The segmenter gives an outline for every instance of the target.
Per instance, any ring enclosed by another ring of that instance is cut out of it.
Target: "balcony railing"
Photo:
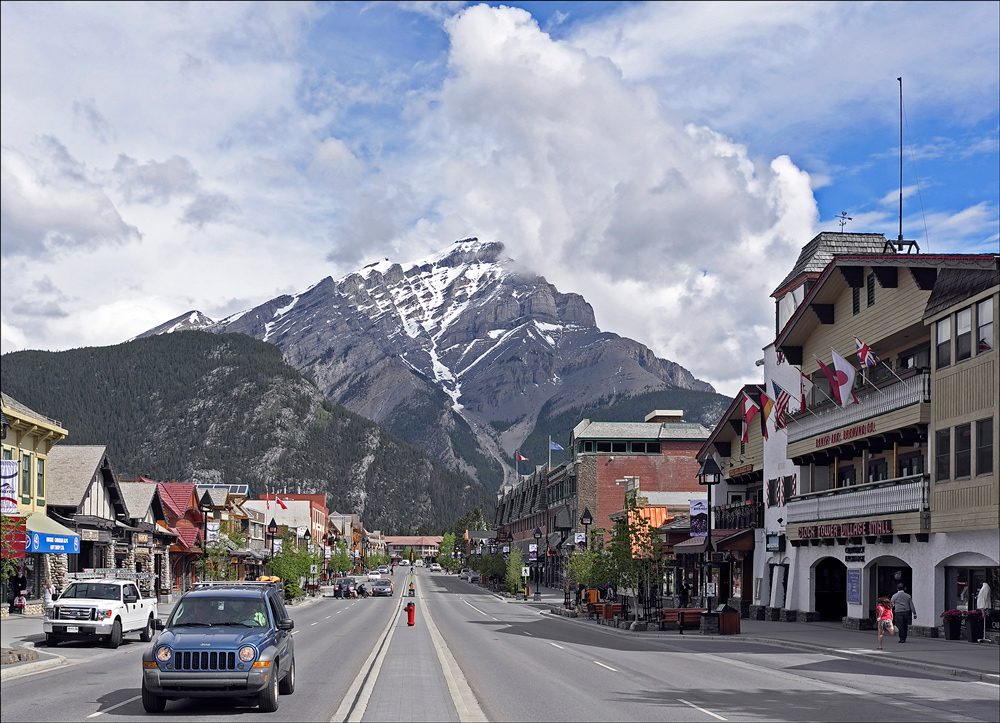
[[[800,523],[826,520],[922,511],[928,509],[928,476],[921,474],[859,485],[800,495],[790,499],[787,508],[788,523]]]
[[[714,529],[727,529],[731,530],[754,529],[763,527],[763,504],[758,502],[753,502],[745,504],[737,504],[713,507]]]
[[[793,418],[792,422],[788,427],[788,443],[796,442],[917,403],[930,402],[930,378],[928,373],[922,373],[880,388],[870,388],[866,390],[856,390],[859,404],[852,404],[845,408],[832,404]]]

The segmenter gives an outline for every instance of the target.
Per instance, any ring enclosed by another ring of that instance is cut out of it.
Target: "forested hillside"
[[[361,513],[368,528],[397,532],[447,525],[468,509],[483,504],[492,509],[492,496],[468,477],[446,469],[370,421],[325,399],[314,385],[285,363],[277,347],[239,334],[220,335],[193,331],[144,338],[116,346],[55,352],[17,352],[3,356],[0,372],[2,391],[40,413],[58,419],[70,433],[62,444],[106,444],[119,474],[165,480],[249,484],[254,495],[266,491],[327,492],[332,510]]]

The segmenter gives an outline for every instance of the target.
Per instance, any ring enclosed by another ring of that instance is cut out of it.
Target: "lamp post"
[[[589,550],[589,542],[588,529],[593,520],[593,518],[588,507],[585,507],[583,514],[581,515],[580,522],[584,528],[585,534],[585,550]]]
[[[329,545],[330,537],[329,533],[325,533],[322,538],[323,546],[324,563],[323,566],[323,576],[328,583],[329,579],[328,564],[328,559],[326,555],[326,549]]]
[[[712,580],[712,556],[713,552],[712,535],[712,487],[720,483],[722,478],[723,472],[712,455],[708,454],[702,464],[697,475],[698,483],[707,487],[707,533],[705,554],[706,558],[706,567],[709,580]],[[707,608],[712,611],[711,597],[706,594]]]
[[[203,515],[203,547],[202,551],[203,579],[207,577],[208,568],[207,567],[207,550],[208,542],[207,533],[208,515],[212,512],[213,508],[212,498],[208,490],[205,491],[198,503],[199,509]]]
[[[541,574],[539,562],[538,549],[542,535],[541,527],[536,527],[533,536],[535,540],[536,550],[536,571],[535,592],[533,598],[534,601],[541,601],[540,584],[540,580]]]
[[[311,531],[307,528],[303,536],[304,541],[305,540],[307,548],[308,553],[311,540]],[[312,563],[310,563],[310,573],[307,577],[307,590],[311,585],[311,571]]]
[[[269,563],[269,573],[270,571],[270,562],[273,561],[274,551],[275,537],[278,530],[278,526],[274,518],[272,518],[267,527],[267,531],[271,536],[271,543]]]
[[[367,534],[364,534],[361,539],[361,562],[362,572],[367,572],[367,549],[369,541]]]

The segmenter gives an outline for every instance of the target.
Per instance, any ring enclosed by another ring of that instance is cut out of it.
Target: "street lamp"
[[[311,531],[307,528],[303,536],[304,541],[305,540],[307,548],[308,553],[311,540]],[[311,585],[311,573],[312,563],[310,563],[310,573],[307,579],[307,590]]]
[[[203,574],[203,580],[207,575],[207,563],[206,559],[208,542],[207,533],[208,515],[213,511],[213,505],[211,496],[207,488],[198,503],[199,510],[203,513],[203,547],[202,552]]]
[[[588,529],[593,520],[593,518],[589,510],[586,506],[580,520],[580,524],[584,527],[585,535],[585,550],[589,550],[589,542]]]
[[[273,561],[274,553],[275,537],[278,530],[278,526],[274,518],[272,518],[267,527],[267,531],[271,536],[271,545],[269,562]],[[270,563],[269,566],[270,569]]]
[[[722,481],[723,472],[712,455],[708,454],[702,464],[697,475],[699,485],[707,486],[707,522],[706,555],[708,578],[712,579],[712,556],[713,552],[712,537],[712,487]],[[707,594],[708,609],[712,611],[711,599]]]
[[[536,548],[536,563],[535,567],[536,571],[536,585],[533,600],[537,602],[541,601],[540,584],[540,570],[538,554],[538,550],[542,533],[540,527],[536,527],[533,536],[535,540]]]
[[[369,542],[368,535],[364,534],[361,539],[361,563],[362,571],[367,571],[367,549]]]

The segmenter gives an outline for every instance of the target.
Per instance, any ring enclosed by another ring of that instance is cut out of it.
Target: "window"
[[[977,353],[980,353],[992,351],[994,347],[993,310],[993,299],[991,298],[981,302],[977,306]]]
[[[992,474],[994,469],[993,460],[993,418],[976,421],[976,474],[981,475]]]
[[[740,453],[741,457],[745,455],[745,450],[746,444],[741,438],[740,445]]]
[[[786,503],[796,494],[796,475],[790,475],[784,477],[782,481],[784,499]]]
[[[767,480],[768,492],[768,507],[774,507],[778,506],[778,493],[780,481],[778,478]]]
[[[850,466],[840,467],[837,471],[837,487],[844,487],[856,485],[856,468],[851,464]]]
[[[646,454],[661,454],[661,443],[657,442],[646,443]]]
[[[888,471],[887,460],[883,458],[870,460],[868,466],[868,482],[876,482],[888,479]]]
[[[39,500],[43,500],[45,496],[45,460],[40,458],[36,461],[36,496]]]
[[[611,443],[612,448],[611,451],[616,454],[621,453],[627,453],[627,442],[622,441],[618,442],[617,441]]]
[[[30,497],[31,493],[31,456],[28,454],[22,454],[21,467],[21,488],[20,492],[23,497]]]
[[[930,369],[930,347],[928,343],[923,345],[907,350],[899,354],[896,365],[897,369]]]
[[[951,322],[950,318],[946,318],[937,322],[936,329],[937,333],[936,344],[936,364],[937,368],[943,368],[949,366],[951,362]]]
[[[603,452],[607,453],[611,453],[611,442],[596,442],[596,451],[599,453]]]
[[[583,452],[593,452],[593,441],[585,441],[581,442],[581,446],[580,451]]]
[[[972,309],[969,307],[958,312],[956,316],[956,342],[955,361],[961,361],[970,358],[972,349]]]
[[[898,477],[904,477],[923,474],[923,457],[921,453],[920,452],[900,456],[898,464],[899,467],[898,472]]]
[[[2,459],[7,460],[13,460],[12,452],[11,448],[4,447],[2,451]]]
[[[852,314],[856,315],[860,313],[861,306],[860,287],[852,287]]]
[[[969,424],[955,426],[955,479],[971,477],[971,446],[972,448],[971,427]]]
[[[937,481],[946,481],[950,479],[950,429],[935,431],[935,477]]]
[[[867,277],[866,281],[867,301],[867,306],[870,307],[875,304],[875,277],[874,273],[870,273]]]

